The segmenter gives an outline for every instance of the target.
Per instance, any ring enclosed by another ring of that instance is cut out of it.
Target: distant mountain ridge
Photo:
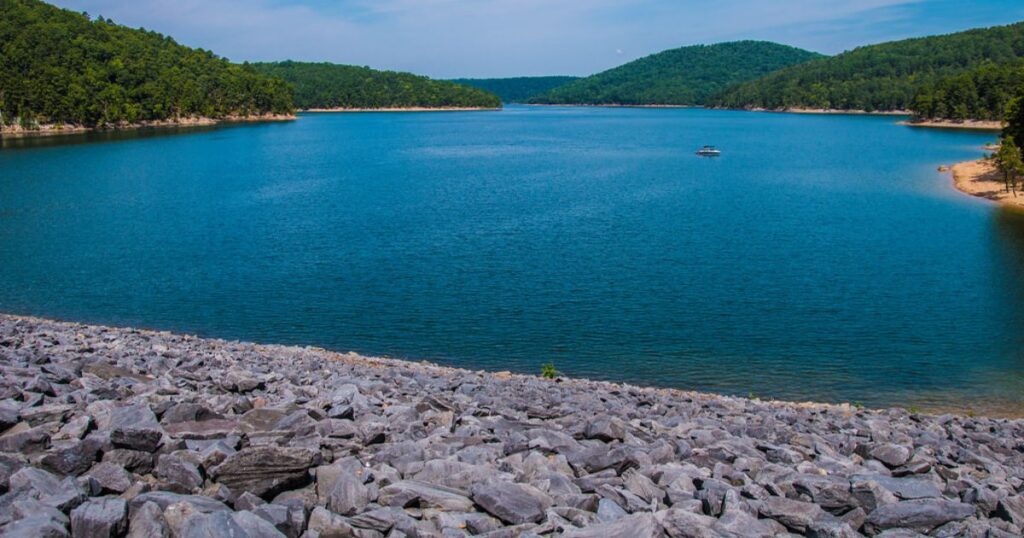
[[[259,72],[284,80],[294,88],[295,105],[301,109],[327,109],[334,108],[367,109],[407,108],[499,108],[502,101],[494,94],[477,88],[403,72],[383,71],[364,67],[326,63],[284,61],[280,62],[250,64]]]
[[[970,71],[987,63],[998,64],[1011,63],[1024,56],[1024,22],[1011,25],[971,30],[952,34],[909,39],[861,47],[836,55],[785,68],[758,79],[737,85],[713,99],[711,105],[735,108],[761,108],[772,109],[803,108],[878,111],[906,110],[912,107],[919,91],[944,79]]]
[[[713,96],[735,84],[754,79],[782,68],[821,58],[820,54],[785,45],[762,41],[738,41],[709,45],[695,45],[668,50],[645,57],[606,71],[568,83],[532,98],[529,102],[541,104],[609,104],[632,105],[703,105]]]
[[[451,82],[475,87],[496,94],[505,103],[525,103],[531,98],[555,88],[569,83],[579,79],[581,77],[569,76],[536,76],[534,77],[481,78],[468,78],[452,79]]]

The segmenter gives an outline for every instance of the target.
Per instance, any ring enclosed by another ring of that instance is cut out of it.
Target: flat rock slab
[[[975,511],[974,506],[944,499],[917,499],[881,506],[867,516],[866,528],[871,531],[879,532],[894,528],[907,529],[923,533],[927,533],[940,526],[953,521],[963,520],[973,515]]]
[[[508,482],[495,482],[474,487],[472,491],[472,500],[490,514],[507,523],[515,525],[531,522],[535,523],[541,521],[544,517],[545,512],[552,502],[548,496],[539,490],[528,485]]]
[[[284,448],[272,446],[261,446],[242,450],[231,455],[224,462],[213,469],[211,475],[214,480],[227,486],[237,494],[248,492],[263,498],[274,495],[286,489],[299,486],[309,480],[309,469],[319,464],[321,460],[319,452],[304,448]]]

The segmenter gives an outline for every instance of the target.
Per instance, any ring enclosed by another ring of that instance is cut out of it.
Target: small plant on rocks
[[[541,371],[541,377],[547,379],[555,379],[558,377],[559,373],[552,361],[543,365]]]

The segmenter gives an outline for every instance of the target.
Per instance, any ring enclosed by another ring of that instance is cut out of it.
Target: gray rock
[[[596,514],[597,514],[597,519],[603,523],[609,523],[628,516],[628,513],[619,505],[613,500],[606,498],[601,498],[598,503]]]
[[[610,523],[604,523],[583,529],[566,531],[563,536],[567,538],[657,538],[665,535],[653,514],[636,514]]]
[[[370,493],[368,488],[364,486],[361,479],[349,472],[342,472],[336,477],[330,490],[326,496],[327,506],[332,512],[345,516],[352,516],[364,510],[370,501]]]
[[[119,465],[109,462],[102,462],[93,466],[85,475],[95,480],[101,487],[103,491],[118,494],[124,493],[131,487],[132,483],[131,477],[127,471]]]
[[[273,524],[251,512],[247,511],[241,511],[233,514],[234,522],[245,531],[246,535],[250,538],[287,538],[286,535],[279,531]]]
[[[487,484],[482,484],[472,489],[472,500],[490,514],[509,524],[515,525],[532,522],[536,523],[542,520],[546,511],[552,504],[551,499],[541,491],[529,485],[506,482],[495,482]]]
[[[228,457],[223,463],[212,470],[211,475],[213,479],[228,486],[237,493],[248,492],[266,499],[284,490],[301,486],[309,480],[309,469],[320,463],[320,454],[311,450],[302,448],[284,448],[269,446],[262,446],[242,450]]]
[[[458,512],[468,512],[473,510],[474,504],[462,491],[411,480],[404,480],[381,488],[378,503],[384,506],[429,508],[439,510]]]
[[[148,406],[139,404],[113,408],[109,417],[110,441],[116,447],[149,452],[155,451],[159,446],[164,433],[157,421],[155,415]]]
[[[128,538],[167,538],[171,535],[168,527],[161,508],[156,504],[152,502],[147,502],[132,510],[128,528]]]
[[[355,536],[355,532],[353,528],[344,517],[333,513],[321,507],[315,507],[310,516],[308,526],[308,531],[316,533],[321,538],[349,538]]]
[[[79,475],[88,470],[97,459],[100,446],[92,440],[75,440],[59,448],[51,448],[41,460],[41,464],[44,468],[63,475]]]
[[[44,514],[20,519],[9,524],[2,529],[2,535],[6,538],[62,538],[69,537],[70,535],[65,525]]]
[[[974,514],[974,508],[970,505],[944,499],[933,499],[929,498],[905,501],[882,506],[878,508],[869,514],[865,527],[871,532],[877,533],[888,529],[901,528],[926,533],[935,528],[951,521],[956,521],[968,518]]]
[[[245,538],[249,536],[245,529],[237,523],[233,513],[223,511],[209,513],[195,513],[188,516],[183,522],[179,535],[188,538],[212,538],[233,537]]]
[[[1024,495],[1016,495],[1006,497],[1000,500],[995,511],[996,516],[1010,522],[1019,528],[1024,529]]]
[[[209,513],[217,511],[230,511],[230,508],[221,502],[207,497],[196,495],[185,495],[164,491],[157,491],[138,495],[130,501],[129,507],[132,514],[146,503],[151,502],[158,506],[162,510],[166,510],[171,504],[185,504],[191,507],[193,511],[204,513]]]
[[[40,452],[44,450],[49,446],[50,436],[48,432],[42,427],[31,428],[27,423],[20,423],[0,435],[0,452],[18,452],[26,454],[30,454]]]
[[[816,520],[822,518],[823,514],[822,508],[816,504],[778,497],[772,497],[760,504],[760,514],[778,522],[797,533],[805,533],[810,525]]]
[[[886,443],[878,446],[870,451],[870,456],[875,459],[880,461],[890,468],[895,468],[904,465],[909,459],[911,455],[911,451],[907,447],[890,443]]]
[[[71,528],[73,536],[91,537],[118,537],[125,531],[127,520],[127,505],[123,499],[107,497],[89,501],[72,510],[70,517]]]
[[[154,463],[154,456],[147,452],[125,449],[114,449],[104,453],[102,460],[105,463],[109,463],[117,465],[131,472],[142,475],[148,474],[153,471]]]
[[[165,488],[180,493],[192,493],[203,486],[203,478],[197,466],[177,456],[169,454],[165,454],[158,457],[156,475],[169,487]]]
[[[606,442],[617,440],[621,441],[625,437],[626,431],[625,425],[621,421],[611,417],[600,417],[587,423],[585,436],[590,439],[597,439]]]

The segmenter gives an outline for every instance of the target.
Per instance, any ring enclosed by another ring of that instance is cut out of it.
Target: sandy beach
[[[961,121],[945,120],[926,120],[922,121],[902,121],[897,124],[912,127],[951,129],[984,130],[1001,130],[1003,127],[1002,122],[998,121],[976,120],[965,120]]]
[[[174,120],[155,120],[132,123],[120,123],[102,127],[88,127],[71,124],[40,124],[34,129],[26,129],[18,125],[13,125],[0,127],[0,137],[21,137],[56,136],[78,134],[96,131],[141,129],[148,128],[169,128],[209,126],[225,123],[260,122],[273,121],[291,121],[296,119],[296,115],[288,114],[262,114],[264,115],[242,116],[231,115],[221,118],[199,117],[191,117]]]
[[[1007,192],[1002,175],[991,161],[984,159],[959,163],[953,166],[951,170],[955,187],[962,192],[974,196],[987,199],[1005,205],[1024,208],[1024,193]]]

